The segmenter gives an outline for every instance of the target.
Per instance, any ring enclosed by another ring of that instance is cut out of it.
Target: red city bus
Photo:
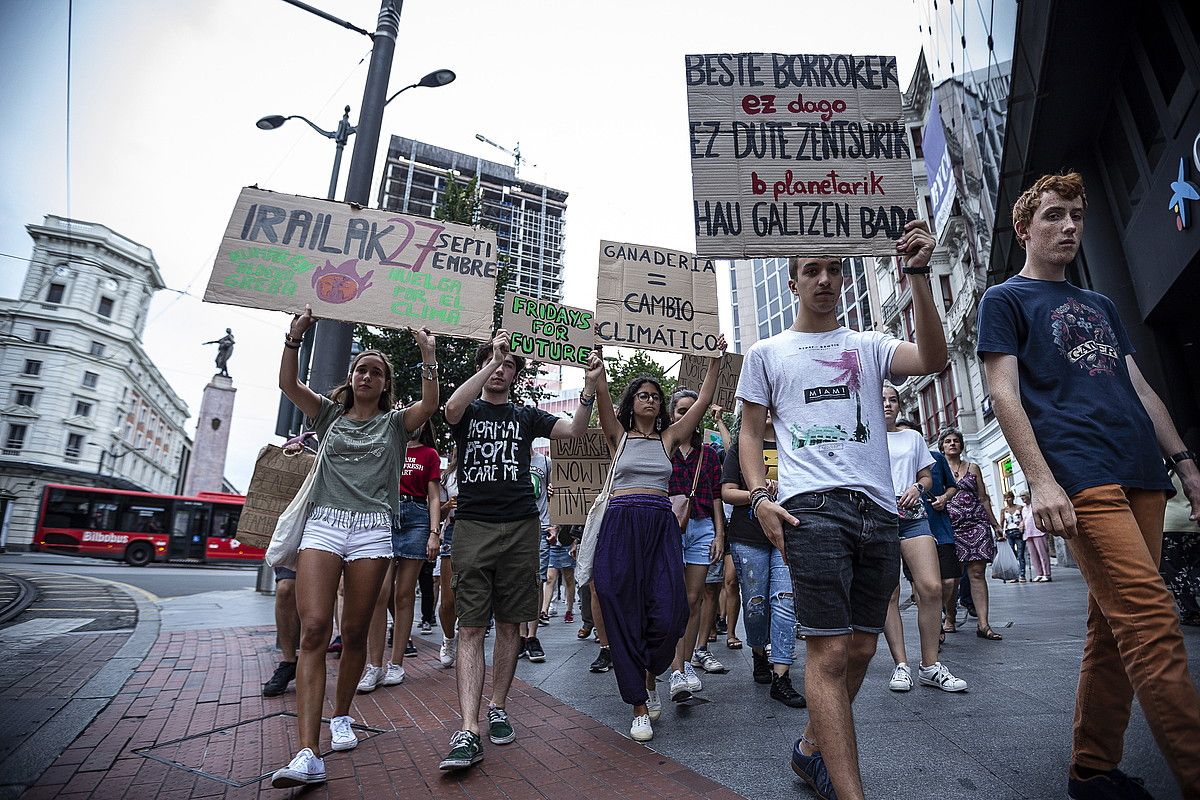
[[[236,539],[238,521],[245,498],[240,495],[203,492],[191,497],[67,485],[47,484],[44,491],[32,548],[37,551],[122,560],[134,566],[144,566],[153,561],[178,561],[196,563],[246,563],[262,561],[264,550],[243,544]]]

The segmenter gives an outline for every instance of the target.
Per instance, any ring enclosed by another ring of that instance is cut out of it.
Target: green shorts
[[[456,518],[451,558],[454,573],[451,585],[455,593],[455,604],[460,626],[486,628],[490,616],[503,623],[520,623],[537,619],[540,606],[539,556],[540,524],[538,516],[521,520],[502,522],[486,522]]]

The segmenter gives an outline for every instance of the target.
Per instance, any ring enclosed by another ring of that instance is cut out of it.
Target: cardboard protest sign
[[[555,302],[535,299],[516,294],[509,294],[505,299],[502,327],[510,332],[510,346],[513,353],[535,361],[585,368],[595,341],[594,312],[563,305]]]
[[[902,115],[901,94],[895,56],[881,56],[745,53],[686,55],[685,60],[697,252],[700,256],[733,258],[798,255],[891,255],[906,223],[918,217],[908,134]]]
[[[712,404],[720,406],[731,412],[736,404],[736,391],[744,356],[736,353],[727,352],[722,359],[720,373]],[[709,358],[689,354],[683,356],[680,362],[679,374],[677,387],[691,389],[698,392],[711,365]]]
[[[281,447],[268,445],[261,449],[256,461],[250,484],[239,519],[236,536],[243,544],[266,549],[274,532],[278,518],[298,492],[315,459],[315,455],[309,452],[302,452],[293,457],[285,455]]]
[[[715,265],[711,259],[657,247],[601,241],[600,251],[595,335],[598,343],[668,352],[716,355],[719,330]]]
[[[397,328],[426,327],[436,333],[486,340],[490,338],[497,269],[497,246],[494,232],[451,223],[356,207],[349,204],[244,188],[223,237],[204,297],[205,301],[298,313],[309,303],[316,317]]]
[[[589,429],[584,438],[569,440],[551,440],[551,454],[552,468],[551,485],[555,491],[550,500],[551,521],[556,525],[583,524],[591,507],[605,480],[611,464],[611,455],[601,429]]]
[[[707,444],[713,447],[724,448],[724,444],[720,432],[716,430],[706,428],[703,432],[702,444]]]

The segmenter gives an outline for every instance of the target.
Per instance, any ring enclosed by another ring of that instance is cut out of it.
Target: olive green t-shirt
[[[403,422],[404,410],[393,410],[380,413],[368,420],[358,421],[346,417],[342,412],[342,406],[322,396],[320,410],[316,416],[314,426],[320,440],[324,445],[324,453],[318,464],[309,500],[310,506],[327,507],[346,511],[396,513],[398,483],[408,438]]]

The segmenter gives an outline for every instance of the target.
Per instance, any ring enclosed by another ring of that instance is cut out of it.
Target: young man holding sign
[[[843,282],[841,258],[821,256],[791,257],[789,288],[798,300],[797,318],[790,330],[754,345],[746,355],[737,394],[744,401],[738,456],[750,497],[751,513],[790,564],[798,630],[806,636],[805,690],[810,713],[809,724],[792,751],[792,768],[825,800],[858,800],[863,797],[851,704],[859,688],[885,622],[889,598],[898,582],[900,567],[898,515],[891,479],[886,429],[879,400],[885,379],[936,373],[947,363],[947,346],[927,278],[934,242],[924,221],[909,222],[896,244],[896,254],[907,257],[904,269],[911,279],[917,343],[906,343],[884,333],[854,331],[839,325],[836,314]],[[763,438],[774,438],[778,444],[778,500],[767,491]],[[944,669],[939,663],[921,666],[920,682],[935,685]],[[767,410],[772,416],[774,437],[765,436]]]
[[[541,528],[530,475],[531,447],[535,438],[570,439],[585,435],[602,363],[596,355],[589,361],[579,408],[571,420],[563,419],[531,406],[515,405],[510,400],[511,387],[525,366],[525,359],[509,352],[509,332],[500,329],[490,344],[481,346],[476,357],[477,373],[461,385],[446,403],[445,416],[453,431],[458,453],[458,493],[452,554],[456,611],[459,619],[457,681],[463,728],[451,737],[451,750],[439,767],[445,771],[468,768],[483,758],[478,718],[484,679],[483,639],[489,616],[494,615],[497,629],[493,655],[493,692],[488,711],[489,739],[495,745],[509,744],[517,737],[504,707],[520,652],[519,624],[538,618],[540,595],[538,551]]]

